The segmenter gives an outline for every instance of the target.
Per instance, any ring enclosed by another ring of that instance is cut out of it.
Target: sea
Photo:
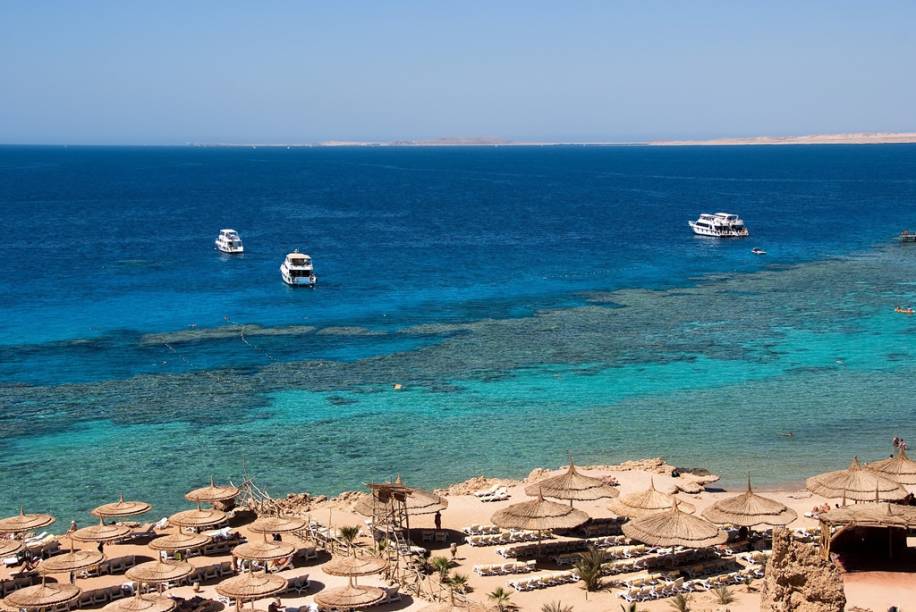
[[[207,482],[250,479],[274,496],[303,491],[327,495],[399,476],[414,486],[436,487],[480,474],[521,477],[537,466],[607,463],[659,455],[678,466],[708,468],[729,488],[752,478],[759,486],[798,485],[806,476],[889,455],[893,435],[916,439],[916,316],[897,314],[894,307],[916,304],[916,245],[896,241],[901,229],[916,229],[916,145],[827,146],[652,147],[648,146],[388,147],[0,147],[0,514],[36,510],[86,522],[88,509],[122,495],[153,503],[156,517],[189,507],[182,493]],[[745,240],[694,237],[686,221],[717,210],[741,214],[751,231]],[[319,285],[313,290],[284,286],[278,267],[294,248],[313,256]],[[230,257],[214,251],[214,238],[226,226],[240,231],[246,253]]]

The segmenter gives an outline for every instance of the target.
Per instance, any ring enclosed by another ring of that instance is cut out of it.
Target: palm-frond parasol
[[[153,550],[174,552],[196,548],[209,544],[212,538],[204,534],[179,532],[156,538],[149,542],[148,546]]]
[[[500,528],[542,531],[557,529],[573,529],[580,526],[589,520],[589,516],[584,512],[563,504],[546,500],[539,493],[536,498],[523,502],[517,503],[495,513],[491,518],[491,522]]]
[[[349,585],[341,587],[326,589],[316,594],[313,599],[321,606],[329,608],[349,609],[368,607],[378,603],[385,599],[387,595],[385,591],[378,587],[355,585]]]
[[[94,516],[107,518],[110,517],[119,517],[140,515],[147,512],[152,508],[151,504],[140,501],[125,501],[122,494],[118,501],[98,506],[91,511]]]
[[[619,516],[625,516],[631,518],[638,518],[659,512],[671,510],[677,504],[682,512],[691,513],[695,512],[695,507],[691,504],[679,500],[674,496],[658,491],[655,487],[653,478],[648,489],[622,496],[611,501],[608,508]]]
[[[653,513],[623,524],[622,529],[626,537],[654,546],[681,546],[695,548],[702,548],[724,543],[727,539],[727,534],[711,523],[703,519],[681,511],[677,502],[670,511]]]
[[[806,488],[814,494],[830,499],[842,498],[845,504],[845,500],[864,501],[896,501],[904,498],[909,493],[899,484],[883,476],[877,472],[863,468],[856,456],[847,469],[826,473],[811,477],[806,480]]]
[[[67,573],[90,568],[101,564],[104,560],[106,556],[96,550],[72,550],[69,552],[50,557],[40,562],[37,567],[38,571],[43,574],[48,574]]]
[[[715,524],[728,524],[738,526],[751,527],[756,525],[785,526],[797,519],[797,513],[780,502],[759,495],[753,492],[751,484],[749,477],[747,491],[739,495],[720,500],[716,502],[702,513],[703,517]]]
[[[291,544],[283,542],[272,542],[266,541],[260,542],[256,540],[240,544],[232,549],[232,555],[240,559],[255,561],[270,561],[289,557],[295,553],[296,547]]]
[[[906,450],[902,448],[892,457],[868,463],[864,466],[869,470],[873,471],[886,478],[905,485],[916,485],[916,461],[911,460],[907,455]]]
[[[131,528],[125,525],[112,524],[108,525],[104,524],[101,518],[99,524],[90,526],[76,530],[69,536],[78,541],[87,542],[108,542],[120,539],[128,535],[132,532]]]
[[[278,574],[270,574],[263,572],[247,572],[220,582],[216,587],[217,592],[225,597],[236,600],[238,602],[258,599],[282,592],[287,588],[287,580]]]
[[[0,559],[20,552],[24,547],[23,542],[16,540],[0,539]]]
[[[143,563],[128,569],[125,574],[126,577],[139,583],[160,584],[182,579],[190,575],[194,570],[193,566],[185,561],[175,560],[163,560],[159,559],[154,561]]]
[[[48,526],[55,522],[54,517],[48,514],[43,514],[39,513],[33,514],[26,514],[21,506],[19,514],[8,518],[0,519],[0,533],[20,533],[30,531]]]
[[[4,605],[15,610],[38,610],[50,608],[68,603],[78,598],[82,590],[74,585],[65,583],[43,583],[13,591],[3,599]]]
[[[619,491],[598,478],[586,476],[578,472],[570,455],[570,462],[566,471],[562,474],[539,481],[525,488],[526,495],[534,496],[540,494],[547,498],[566,500],[570,501],[571,506],[573,501],[591,501],[604,498],[614,498],[619,495]]]
[[[249,530],[255,533],[269,534],[293,532],[303,530],[306,526],[306,520],[294,517],[270,516],[265,516],[257,519],[248,526]]]
[[[135,596],[115,601],[105,606],[103,609],[108,612],[171,612],[177,605],[176,601],[172,598],[154,595],[152,594],[140,595],[138,590]]]
[[[188,492],[185,496],[186,500],[196,503],[211,503],[230,500],[236,497],[239,493],[239,489],[232,485],[216,485],[212,477],[209,485]]]
[[[228,516],[225,512],[214,509],[196,509],[178,512],[168,517],[169,524],[181,527],[197,528],[213,526],[226,521]]]

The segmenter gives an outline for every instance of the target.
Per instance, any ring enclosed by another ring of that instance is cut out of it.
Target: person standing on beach
[[[440,531],[442,527],[441,526],[441,512],[437,511],[434,516],[434,523],[436,531]]]

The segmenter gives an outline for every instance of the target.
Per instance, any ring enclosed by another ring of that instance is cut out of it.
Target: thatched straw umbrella
[[[372,557],[338,556],[323,565],[322,570],[327,574],[337,576],[345,576],[349,578],[349,584],[352,586],[356,584],[355,578],[361,576],[366,576],[379,573],[385,570],[387,566],[387,561],[377,557]]]
[[[545,500],[539,492],[537,497],[528,501],[514,504],[493,514],[491,518],[491,523],[501,528],[535,531],[538,533],[538,548],[540,548],[542,532],[557,529],[573,529],[582,525],[590,520],[589,515],[582,511],[567,505]]]
[[[865,467],[869,470],[873,471],[886,478],[903,485],[916,485],[916,461],[912,460],[908,457],[905,449],[900,448],[894,456],[885,459],[867,463]]]
[[[773,527],[787,525],[797,519],[797,513],[780,502],[755,494],[752,489],[749,476],[748,485],[746,493],[720,500],[709,507],[702,513],[703,517],[713,523],[723,525],[727,524],[742,527],[752,527],[758,525],[765,525]]]
[[[289,533],[302,530],[306,527],[306,520],[301,518],[277,516],[265,516],[257,519],[248,526],[249,530],[254,533],[273,534]]]
[[[19,514],[11,517],[0,519],[0,533],[22,533],[31,531],[48,526],[55,522],[54,517],[48,514],[25,514],[21,505]]]
[[[578,472],[570,455],[568,469],[562,474],[539,481],[525,488],[526,495],[534,496],[540,494],[547,498],[568,500],[571,507],[574,501],[592,501],[604,498],[616,498],[619,494],[618,490],[608,485],[600,479],[583,475]]]
[[[609,509],[617,515],[632,518],[639,518],[656,513],[671,510],[676,503],[682,512],[691,513],[695,512],[695,507],[691,504],[678,500],[675,496],[662,493],[655,488],[654,479],[650,481],[650,489],[622,496],[612,501],[609,505]]]
[[[54,607],[72,602],[79,597],[81,590],[72,584],[64,583],[43,583],[13,591],[2,600],[5,607],[15,610],[40,610]]]
[[[287,580],[278,574],[270,574],[263,572],[247,572],[223,581],[216,586],[217,592],[222,596],[236,600],[236,609],[241,609],[241,602],[259,599],[283,592],[287,587]]]
[[[71,550],[72,551],[51,557],[40,562],[37,567],[38,571],[42,574],[53,574],[68,573],[86,569],[97,566],[103,562],[106,556],[96,550]]]
[[[702,548],[724,543],[727,539],[727,534],[708,521],[681,511],[677,502],[671,510],[664,512],[656,512],[628,522],[622,525],[623,534],[630,538],[654,546],[681,546],[695,548]]]
[[[341,587],[326,589],[318,593],[314,597],[315,602],[324,607],[348,610],[372,606],[384,600],[387,595],[384,589],[377,587],[348,585]]]
[[[101,505],[90,511],[92,515],[102,518],[119,517],[134,516],[146,513],[152,508],[151,504],[140,501],[125,501],[123,495],[120,495],[118,501]]]
[[[138,589],[136,595],[129,598],[117,600],[105,606],[102,610],[109,612],[171,612],[177,607],[177,603],[173,598],[148,594],[144,595],[140,595]]]
[[[23,542],[16,540],[0,539],[0,559],[20,552],[24,547]]]
[[[193,509],[179,512],[169,516],[168,520],[171,525],[190,528],[200,528],[214,526],[226,521],[228,516],[225,512],[214,509]]]
[[[185,578],[194,572],[194,567],[185,561],[175,560],[164,560],[160,559],[140,564],[128,569],[124,575],[129,579],[135,581],[141,585],[145,583],[154,584],[160,587],[164,584]]]
[[[235,498],[239,493],[239,489],[232,485],[216,485],[212,476],[208,486],[192,490],[185,494],[185,498],[189,501],[199,504],[204,503],[212,503],[231,500]]]
[[[448,506],[448,500],[444,497],[427,490],[405,486],[398,474],[393,484],[399,487],[404,487],[409,491],[406,496],[405,503],[408,515],[413,516],[432,514],[445,510]],[[375,500],[371,495],[361,498],[354,507],[354,511],[364,516],[372,517]]]
[[[874,471],[864,469],[856,457],[846,470],[830,472],[806,479],[806,488],[812,493],[829,499],[842,498],[844,506],[847,500],[862,501],[894,501],[902,499],[908,495],[907,491],[899,484],[885,477]]]
[[[589,520],[589,516],[584,512],[556,502],[548,501],[539,493],[537,497],[528,501],[514,504],[493,514],[491,518],[492,523],[501,528],[537,531],[543,531],[557,529],[573,529],[580,526]]]
[[[120,525],[116,524],[106,525],[101,518],[99,524],[82,528],[75,531],[69,536],[76,540],[84,542],[96,542],[105,543],[120,539],[128,535],[132,532],[131,528],[125,525]]]
[[[175,552],[197,548],[208,544],[212,538],[204,534],[190,533],[179,532],[156,538],[149,542],[148,546],[153,550],[160,551]]]
[[[295,553],[296,549],[294,545],[283,542],[272,542],[266,541],[260,542],[255,540],[241,544],[233,548],[231,552],[233,556],[239,559],[250,561],[254,561],[267,562],[291,557]]]

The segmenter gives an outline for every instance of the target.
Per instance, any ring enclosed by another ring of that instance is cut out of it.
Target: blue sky
[[[378,139],[489,136],[521,140],[607,141],[852,131],[916,131],[916,2],[707,2],[624,2],[452,1],[448,2],[118,1],[45,2],[6,0],[0,4],[0,143],[113,143],[136,144],[311,142],[329,139]]]

